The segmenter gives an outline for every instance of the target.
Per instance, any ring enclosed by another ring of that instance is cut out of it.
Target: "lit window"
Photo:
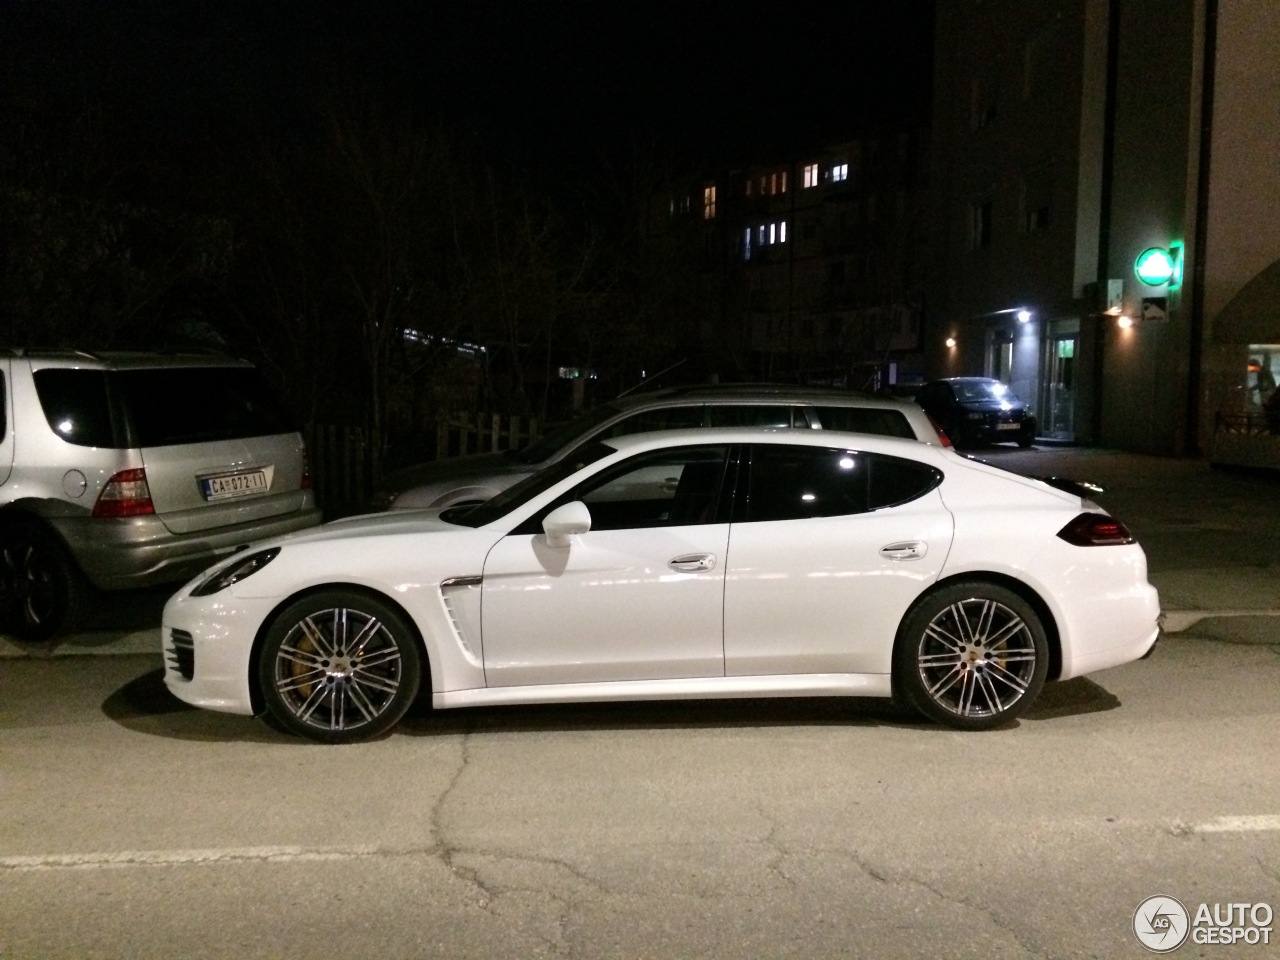
[[[829,174],[831,182],[842,182],[848,179],[848,165],[846,161],[845,163],[834,164],[830,170]]]
[[[819,184],[819,166],[816,164],[809,164],[804,167],[804,181],[803,179],[804,189],[815,187]]]
[[[788,172],[784,170],[780,174],[780,192],[785,194],[787,192],[788,176]]]
[[[787,240],[787,222],[784,220],[779,223],[779,242],[784,244]]]
[[[751,228],[747,228],[744,232],[743,247],[743,260],[750,260],[752,253],[752,232]]]
[[[708,220],[716,218],[716,187],[713,185],[704,188],[703,203],[703,217]]]

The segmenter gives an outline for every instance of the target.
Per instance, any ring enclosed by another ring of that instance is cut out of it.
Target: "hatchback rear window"
[[[156,447],[292,433],[298,429],[255,369],[234,367],[176,368],[110,371],[75,369],[49,369],[37,371],[34,376],[39,399],[50,428],[70,444],[109,448]]]
[[[137,445],[141,447],[155,447],[291,433],[297,428],[256,371],[250,368],[176,368],[116,371],[113,380],[129,412]]]

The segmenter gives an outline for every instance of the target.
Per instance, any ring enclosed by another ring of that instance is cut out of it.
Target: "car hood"
[[[373,536],[389,536],[465,530],[469,528],[440,520],[440,509],[422,509],[369,514],[345,518],[289,535],[274,542],[284,545],[291,545],[357,539]]]
[[[513,460],[503,453],[487,453],[457,457],[413,465],[386,474],[379,483],[380,490],[393,493],[415,486],[480,477],[530,472],[530,466]]]

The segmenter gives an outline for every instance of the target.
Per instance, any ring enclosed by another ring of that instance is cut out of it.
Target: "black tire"
[[[1030,448],[1034,442],[1034,438],[1031,436],[1022,436],[1018,438],[1017,444],[1020,448],[1025,449]]]
[[[17,640],[30,643],[45,643],[75,630],[83,617],[89,585],[58,539],[37,524],[29,521],[11,521],[0,524],[0,629]]]
[[[1048,666],[1048,642],[1043,624],[1032,606],[1008,588],[982,581],[964,581],[944,587],[918,600],[903,620],[894,650],[894,686],[904,699],[930,719],[958,730],[987,730],[1013,721],[1032,705],[1044,685]]]
[[[422,656],[414,628],[396,608],[370,594],[337,589],[309,595],[282,610],[270,625],[259,657],[258,674],[265,703],[273,719],[287,731],[323,743],[345,743],[374,738],[390,731],[414,702],[422,680]]]

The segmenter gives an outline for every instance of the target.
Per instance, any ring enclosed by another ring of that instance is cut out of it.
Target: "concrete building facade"
[[[1262,0],[939,0],[936,17],[931,240],[924,351],[929,376],[980,374],[1001,377],[1035,406],[1044,437],[1149,453],[1206,456],[1222,462],[1280,466],[1280,420],[1267,416],[1280,372],[1280,62],[1280,5]]]

